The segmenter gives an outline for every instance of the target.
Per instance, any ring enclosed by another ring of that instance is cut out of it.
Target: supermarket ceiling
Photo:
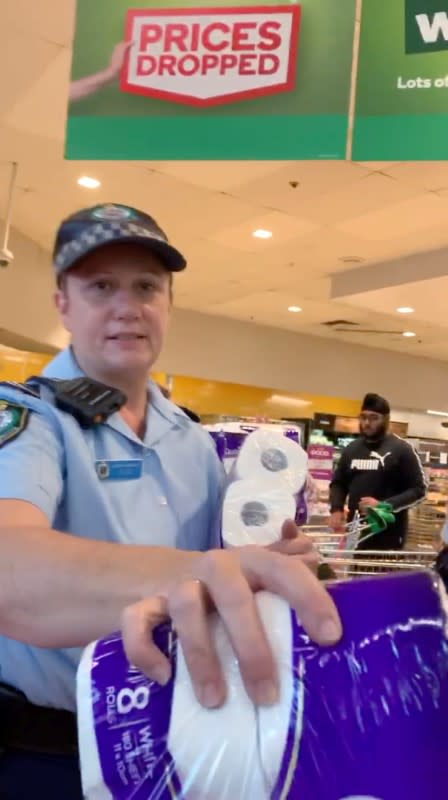
[[[63,143],[75,0],[39,0],[0,0],[0,72],[2,76],[0,115],[0,210],[5,208],[10,162],[19,161],[18,189],[14,206],[14,227],[48,249],[60,216],[92,202],[124,202],[147,209],[158,218],[174,242],[188,254],[190,268],[177,281],[177,304],[184,308],[357,343],[448,360],[448,315],[444,307],[448,282],[448,163],[388,163],[300,162],[204,163],[170,162],[94,163],[64,162]],[[93,192],[79,187],[76,180],[83,174],[100,179],[102,187]],[[251,235],[256,228],[272,231],[272,239],[256,239]],[[412,306],[416,312],[406,319],[395,312],[398,306]],[[337,320],[349,322],[348,331],[327,323]],[[405,339],[400,333],[409,328],[418,336]],[[302,313],[288,313],[288,306],[301,306]]]

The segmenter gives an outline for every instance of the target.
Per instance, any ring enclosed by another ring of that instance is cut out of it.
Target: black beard
[[[368,444],[376,444],[384,439],[387,432],[387,425],[383,425],[376,433],[375,435],[369,436],[367,434],[363,434],[363,437]]]

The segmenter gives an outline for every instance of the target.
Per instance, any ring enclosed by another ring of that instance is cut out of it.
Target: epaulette
[[[23,393],[32,396],[36,398],[40,398],[40,392],[38,387],[35,389],[25,383],[21,383],[9,381],[2,381],[0,384],[0,390],[2,386],[3,387],[10,388],[14,390],[18,390]]]
[[[126,396],[119,390],[96,381],[87,377],[83,377],[69,380],[57,379],[51,379],[40,376],[33,376],[25,383],[26,391],[40,398],[39,387],[44,386],[51,390],[56,407],[74,417],[82,428],[88,428],[105,422],[111,415],[119,410],[127,401]]]

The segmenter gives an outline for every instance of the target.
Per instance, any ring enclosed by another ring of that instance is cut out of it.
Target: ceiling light
[[[83,176],[78,179],[78,184],[84,188],[91,189],[95,189],[101,186],[101,182],[98,180],[88,176]]]
[[[444,417],[448,417],[448,413],[446,412],[439,411],[435,410],[427,410],[426,414]]]
[[[414,308],[410,307],[402,306],[404,307],[399,307],[395,310],[399,313],[402,314],[410,314],[415,312]]]
[[[412,338],[416,336],[416,333],[411,331],[406,331],[402,333],[402,336],[408,338]]]
[[[288,307],[288,312],[295,313],[300,313],[302,310],[302,308],[298,306],[293,306],[295,305]]]
[[[263,239],[268,239],[272,237],[272,232],[264,229],[257,229],[252,233],[253,237]]]

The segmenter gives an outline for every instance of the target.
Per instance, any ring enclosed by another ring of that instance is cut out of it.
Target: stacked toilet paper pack
[[[228,484],[225,492],[222,511],[221,536],[224,547],[234,547],[249,544],[268,545],[280,539],[282,526],[286,519],[296,519],[301,495],[306,479],[307,471],[307,455],[298,442],[278,431],[259,428],[246,435],[241,441],[239,449],[228,472]]]
[[[128,664],[119,635],[93,644],[84,652],[78,673],[78,720],[83,789],[87,800],[431,800],[444,796],[443,766],[448,750],[448,647],[445,591],[435,574],[422,572],[341,583],[329,587],[343,622],[344,638],[333,648],[319,648],[310,641],[293,612],[282,599],[262,592],[255,599],[276,660],[280,682],[280,701],[273,707],[254,707],[248,698],[224,627],[216,617],[211,618],[212,633],[228,687],[228,699],[221,709],[205,710],[196,701],[180,645],[168,623],[155,631],[156,642],[172,661],[172,680],[162,688]]]

